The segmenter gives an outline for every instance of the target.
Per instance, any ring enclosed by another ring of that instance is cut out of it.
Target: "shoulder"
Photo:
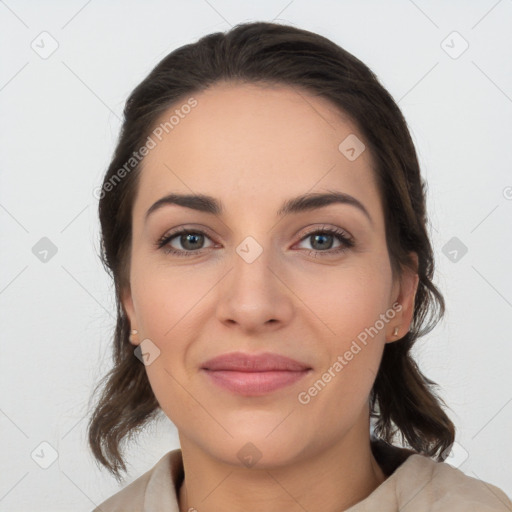
[[[143,506],[147,485],[155,468],[153,468],[139,477],[121,490],[98,505],[92,512],[127,512],[143,510]]]
[[[409,456],[405,462],[396,470],[396,494],[399,504],[404,508],[406,504],[415,510],[433,510],[457,512],[476,510],[480,512],[499,512],[512,511],[512,502],[502,490],[492,484],[469,476],[460,470],[444,462],[437,462],[426,456],[418,454]]]
[[[487,482],[468,476],[462,471],[445,462],[437,462],[429,457],[411,450],[391,445],[378,438],[372,438],[371,446],[375,457],[388,478],[363,502],[365,506],[360,509],[365,511],[369,505],[380,504],[380,510],[405,509],[408,504],[411,510],[448,511],[452,512],[477,510],[481,512],[512,512],[512,501],[501,489]]]
[[[177,449],[166,453],[151,469],[140,476],[121,490],[98,505],[92,512],[139,512],[148,510],[148,499],[155,498],[155,490],[161,499],[171,502],[175,501],[176,491],[174,485],[180,477],[181,450]]]

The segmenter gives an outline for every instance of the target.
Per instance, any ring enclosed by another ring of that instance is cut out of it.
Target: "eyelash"
[[[307,250],[308,255],[316,257],[325,255],[329,256],[341,254],[355,246],[355,240],[344,231],[338,228],[317,228],[305,234],[300,240],[300,242],[314,235],[321,234],[334,235],[342,244],[340,247],[323,251],[313,250]],[[157,249],[161,249],[167,254],[171,254],[180,257],[186,257],[201,254],[204,250],[178,250],[171,247],[166,247],[169,242],[178,236],[185,234],[199,234],[210,238],[207,233],[199,229],[180,228],[169,234],[162,236],[155,244]]]

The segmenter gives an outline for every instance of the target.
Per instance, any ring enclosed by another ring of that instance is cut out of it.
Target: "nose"
[[[279,329],[290,322],[294,314],[293,299],[294,295],[287,280],[283,266],[277,263],[277,258],[272,258],[270,250],[264,250],[252,261],[241,251],[233,255],[232,264],[228,273],[219,284],[217,291],[217,301],[216,314],[219,321],[229,327],[236,326],[246,333],[252,333]],[[255,247],[250,247],[249,252]]]

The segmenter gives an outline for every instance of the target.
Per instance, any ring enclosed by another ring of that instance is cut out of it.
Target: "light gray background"
[[[88,511],[120,488],[113,478],[96,467],[86,445],[85,431],[88,400],[94,384],[110,367],[110,337],[114,323],[113,289],[98,259],[97,201],[93,195],[108,164],[118,134],[124,101],[130,92],[168,52],[209,32],[223,31],[241,21],[274,20],[312,30],[329,37],[369,65],[399,103],[410,127],[429,186],[428,204],[438,269],[436,282],[447,299],[447,317],[415,350],[422,370],[439,385],[459,434],[450,461],[467,474],[495,484],[512,497],[510,461],[512,457],[512,333],[512,278],[511,273],[512,225],[512,0],[446,3],[439,1],[348,2],[295,0],[247,2],[215,0],[127,2],[71,1],[0,1],[1,186],[0,191],[1,260],[0,295],[2,346],[0,416],[2,461],[0,485],[0,511]],[[175,429],[166,418],[149,428],[127,452],[130,472],[124,486],[154,465],[165,452],[178,446]],[[57,247],[57,253],[43,262],[32,250],[44,236]],[[52,448],[59,456],[46,470],[39,466],[52,460]],[[48,55],[54,40],[59,44],[55,52]],[[464,256],[454,244],[468,247]]]

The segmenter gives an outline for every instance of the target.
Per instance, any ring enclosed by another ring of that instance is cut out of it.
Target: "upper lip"
[[[215,371],[225,370],[229,371],[252,372],[279,371],[304,371],[312,368],[308,365],[285,356],[273,353],[250,354],[239,352],[230,352],[232,353],[223,354],[207,361],[200,366],[203,369]]]

